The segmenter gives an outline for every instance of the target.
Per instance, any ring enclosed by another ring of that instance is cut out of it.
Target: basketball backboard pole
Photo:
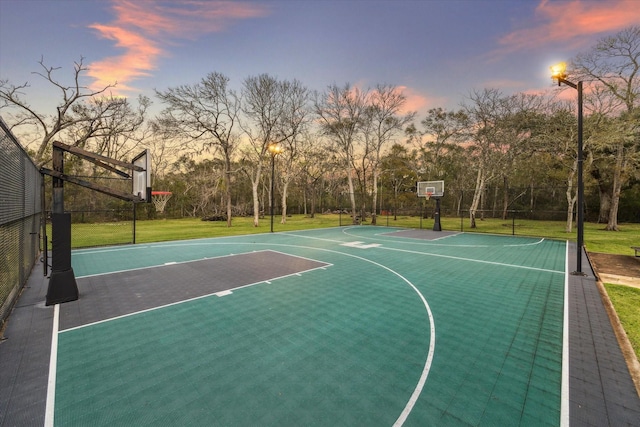
[[[440,180],[438,181],[423,181],[417,182],[416,187],[418,196],[428,200],[432,198],[435,199],[436,205],[434,216],[434,222],[433,231],[442,231],[440,218],[441,208],[441,203],[440,199],[444,196],[444,181]]]
[[[71,213],[64,213],[64,179],[54,175],[53,180],[52,222],[52,268],[46,296],[46,306],[73,301],[79,299],[79,294],[75,277],[71,264]],[[63,174],[64,168],[64,149],[54,145],[52,158],[54,171],[58,174]]]
[[[148,149],[135,157],[133,163],[128,163],[89,152],[78,147],[74,147],[55,141],[53,145],[53,171],[42,167],[39,172],[53,177],[52,226],[52,270],[48,286],[46,301],[47,306],[76,300],[80,297],[71,263],[71,214],[64,212],[64,181],[68,181],[87,188],[125,200],[133,202],[151,202],[150,171],[150,158]],[[125,193],[82,180],[76,177],[64,174],[64,152],[69,152],[121,176],[127,178],[132,178],[133,186],[133,193]],[[115,166],[125,167],[129,172],[119,170]]]
[[[440,197],[434,197],[434,198],[436,202],[436,209],[434,215],[434,224],[433,231],[442,231],[440,219],[440,210],[441,208]]]

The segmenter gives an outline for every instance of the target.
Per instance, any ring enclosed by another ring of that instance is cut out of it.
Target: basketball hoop
[[[431,192],[427,192],[425,198],[426,196],[426,200],[428,200],[432,197],[433,193]]]
[[[152,201],[156,209],[156,212],[163,213],[167,202],[172,196],[172,192],[166,191],[152,191]]]

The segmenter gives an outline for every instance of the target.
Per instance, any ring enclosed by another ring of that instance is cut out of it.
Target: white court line
[[[134,271],[150,269],[161,267],[169,266],[192,263],[207,260],[212,260],[229,257],[239,256],[251,254],[259,252],[278,252],[267,249],[262,250],[247,252],[236,254],[229,254],[211,257],[200,258],[182,261],[169,261],[162,264],[153,265],[149,266],[137,267],[129,269],[120,270],[84,275],[80,276],[76,276],[76,279],[93,277],[114,274]],[[212,243],[207,244],[211,245]]]
[[[425,384],[432,364],[435,351],[435,339],[436,335],[434,319],[429,305],[422,293],[410,282],[405,278],[394,271],[390,270],[391,271],[403,279],[408,284],[410,285],[419,296],[423,303],[427,311],[430,324],[430,341],[428,354],[420,377],[412,395],[398,418],[394,423],[394,427],[399,427],[403,425],[415,405],[421,394]]]
[[[560,274],[565,272],[563,271],[546,269],[534,267],[530,267],[519,265],[508,264],[490,261],[481,260],[433,253],[388,247],[384,246],[378,246],[377,249],[402,252],[436,257],[453,259],[461,261],[465,261],[486,264],[507,267],[529,270],[547,272]],[[340,244],[346,243],[339,240],[328,239],[309,236],[304,236],[293,234],[289,234],[292,236],[301,238],[325,241]],[[536,242],[536,244],[540,243],[543,239],[539,242]],[[359,238],[363,236],[355,236]]]
[[[155,307],[121,315],[70,328],[60,331],[61,334],[67,332],[80,329],[91,326],[144,313],[153,311],[176,305],[193,301],[213,296],[220,296],[221,293],[229,291],[230,294],[237,290],[257,285],[262,283],[271,284],[272,281],[305,273],[316,270],[324,269],[334,264],[326,263],[322,263],[325,265],[310,269],[272,278],[240,286],[223,291],[218,291],[204,295],[199,296],[162,305]]]
[[[47,388],[47,395],[46,402],[44,427],[51,427],[54,425],[55,405],[56,380],[57,370],[58,328],[59,330],[59,304],[55,304],[54,309],[52,334],[48,381]]]
[[[448,237],[453,237],[464,234],[469,234],[457,232],[456,234],[430,240],[405,237],[403,243],[407,244],[428,246],[449,247],[462,247],[479,248],[486,247],[490,248],[495,247],[516,247],[533,246],[541,243],[546,239],[542,238],[537,241],[528,243],[514,244],[490,245],[485,244],[481,245],[455,244],[442,244],[436,241]],[[356,229],[359,227],[347,227],[342,232],[342,233],[351,237],[375,240],[380,238],[349,233],[347,231],[351,229]],[[486,235],[500,237],[512,237],[506,235],[492,234],[486,233]],[[391,241],[397,242],[404,237],[393,237]],[[384,236],[384,233],[378,233],[374,236]]]
[[[72,254],[78,255],[102,253],[142,249],[150,249],[171,247],[184,245],[185,246],[208,245],[211,240],[233,239],[257,236],[254,234],[246,234],[248,235],[227,236],[211,237],[207,237],[195,239],[182,240],[177,242],[186,242],[182,244],[175,245],[176,241],[160,242],[152,243],[141,246],[136,245],[128,246],[122,246],[99,249],[74,249]]]
[[[569,427],[570,423],[569,422],[569,377],[569,263],[569,241],[566,242],[565,277],[564,300],[563,331],[563,344],[562,361],[561,384],[561,399],[560,422],[560,427]]]
[[[449,255],[438,254],[425,252],[406,250],[402,249],[392,248],[382,246],[378,249],[385,249],[385,250],[419,254],[436,257],[445,258],[478,263],[521,269],[554,273],[560,274],[564,274],[564,271],[546,269],[535,267],[531,267],[519,265],[508,264],[491,261],[480,260],[469,258],[458,257]]]
[[[96,254],[99,253],[115,252],[120,251],[131,250],[146,249],[151,247],[149,246],[139,246],[135,245],[130,247],[121,247],[105,249],[88,249],[84,250],[82,249],[77,249],[73,251],[74,255]]]

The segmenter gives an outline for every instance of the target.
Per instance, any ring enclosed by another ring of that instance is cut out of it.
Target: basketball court
[[[72,257],[79,293],[77,301],[45,306],[46,280],[32,278],[12,316],[1,347],[3,364],[0,393],[2,425],[324,425],[410,426],[533,425],[633,425],[640,412],[638,399],[591,276],[570,276],[573,248],[566,242],[533,238],[356,226],[337,228],[72,251]]]
[[[420,425],[559,425],[562,411],[563,308],[567,243],[549,240],[370,227],[345,228],[73,251],[73,265],[81,298],[56,306],[55,358],[49,378],[47,423],[53,425]]]

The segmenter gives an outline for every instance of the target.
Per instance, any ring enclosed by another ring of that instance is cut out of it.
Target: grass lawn
[[[227,227],[225,222],[203,221],[197,218],[142,220],[136,221],[136,243],[142,243],[260,233],[270,232],[270,216],[260,219],[259,227],[253,227],[253,217],[234,217],[232,227]],[[575,241],[577,237],[575,227],[570,234],[565,231],[565,223],[561,221],[510,220],[494,219],[477,220],[477,228],[470,229],[468,219],[452,218],[441,218],[442,230],[461,230],[467,232],[474,232],[539,237]],[[588,251],[614,254],[633,255],[633,251],[630,247],[640,245],[640,224],[621,224],[618,232],[604,231],[604,224],[585,223],[584,240]],[[72,244],[73,248],[119,243],[130,243],[132,226],[131,222],[115,223],[93,224],[77,223],[72,225]],[[349,215],[327,214],[317,214],[313,219],[303,215],[294,215],[288,218],[285,224],[281,224],[279,215],[274,218],[274,232],[350,225],[351,221]],[[396,220],[391,216],[378,216],[377,225],[429,229],[433,229],[433,219],[422,219],[418,217],[398,216]],[[370,222],[364,222],[362,226],[370,226]]]
[[[604,284],[608,295],[623,326],[637,357],[640,357],[640,289],[628,286],[612,284]]]

